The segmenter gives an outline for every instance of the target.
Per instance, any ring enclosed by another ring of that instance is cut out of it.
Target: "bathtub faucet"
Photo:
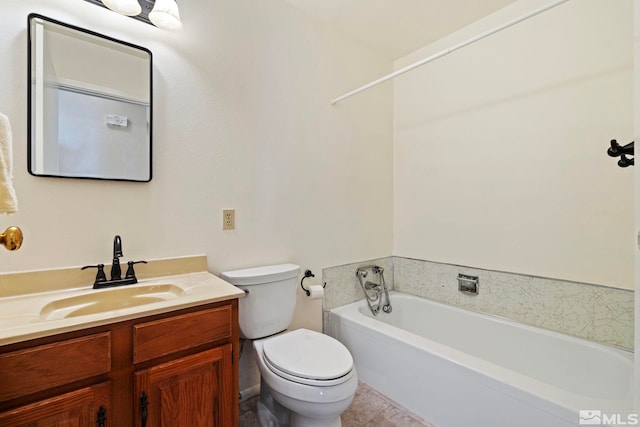
[[[365,297],[368,306],[373,315],[376,316],[379,312],[381,308],[386,313],[390,313],[392,309],[386,284],[383,274],[384,270],[382,267],[375,265],[360,266],[356,271],[356,275]],[[369,280],[364,281],[368,276],[369,272],[378,278],[379,284]]]
[[[368,281],[364,285],[366,290],[371,290],[377,293],[379,293],[381,290],[381,286],[378,284]]]

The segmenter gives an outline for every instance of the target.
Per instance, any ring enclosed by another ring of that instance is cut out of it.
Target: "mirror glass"
[[[85,178],[147,182],[151,180],[152,56],[150,50],[31,13],[29,17],[29,123],[28,166],[31,175],[77,178]]]

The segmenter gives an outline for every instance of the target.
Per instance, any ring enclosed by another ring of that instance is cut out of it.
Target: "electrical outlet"
[[[223,230],[233,230],[235,227],[235,210],[233,209],[226,209],[224,210],[223,211]]]

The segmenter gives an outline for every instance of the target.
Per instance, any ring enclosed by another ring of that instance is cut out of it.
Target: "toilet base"
[[[290,424],[284,424],[293,427],[342,427],[341,414],[350,404],[353,399],[353,396],[338,402],[319,404],[318,403],[310,404],[284,395],[270,388],[266,382],[261,381],[261,385],[265,391],[277,405],[290,414]]]
[[[340,412],[331,416],[322,416],[316,412],[311,416],[302,414],[294,411],[283,405],[291,405],[296,409],[298,402],[271,389],[261,377],[260,390],[260,396],[258,405],[259,413],[258,419],[260,427],[342,427]],[[345,402],[338,404],[340,407],[344,405],[349,406],[352,398]]]
[[[331,419],[322,418],[322,419],[306,417],[300,414],[296,413],[292,413],[291,422],[291,427],[342,427],[341,418],[339,415],[337,418]]]
[[[282,405],[272,397],[269,387],[261,377],[260,386],[260,390],[258,406],[258,420],[260,427],[287,427],[291,426],[291,411]]]

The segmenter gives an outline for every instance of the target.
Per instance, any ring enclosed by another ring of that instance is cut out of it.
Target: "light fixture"
[[[177,31],[181,30],[183,26],[180,17],[178,6],[175,0],[84,0],[90,3],[109,9],[115,12],[163,29],[171,31]]]
[[[156,0],[153,8],[148,16],[149,20],[156,26],[163,29],[173,31],[178,31],[182,29],[182,23],[180,18],[178,6],[175,0]]]
[[[142,10],[140,3],[136,0],[102,0],[102,3],[108,8],[120,14],[127,16],[135,16],[141,14]]]

